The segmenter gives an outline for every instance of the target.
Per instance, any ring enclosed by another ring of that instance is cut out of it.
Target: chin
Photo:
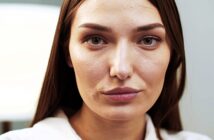
[[[105,114],[102,114],[103,118],[108,119],[106,120],[117,121],[129,121],[134,119],[135,118],[144,118],[142,117],[146,114],[143,113],[139,114],[140,113],[132,110],[133,111],[131,111],[127,109],[128,110],[121,110],[107,111],[103,113]]]

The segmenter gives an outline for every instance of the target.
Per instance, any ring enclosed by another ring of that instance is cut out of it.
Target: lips
[[[114,95],[123,94],[136,93],[140,91],[140,90],[135,89],[133,88],[126,87],[122,88],[115,88],[111,90],[103,92],[105,93],[103,94],[110,95]]]
[[[137,96],[140,91],[140,90],[128,87],[122,87],[117,88],[114,88],[114,89],[103,92],[103,95],[109,99],[109,100],[119,102],[127,102],[132,100]]]

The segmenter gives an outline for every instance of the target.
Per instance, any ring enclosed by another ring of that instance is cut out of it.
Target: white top
[[[80,136],[77,135],[77,134],[70,124],[67,117],[66,116],[63,111],[59,111],[55,117],[50,117],[43,120],[37,123],[31,128],[27,128],[19,130],[12,131],[4,134],[0,136],[0,140],[81,140]],[[161,136],[162,136],[164,140],[211,140],[211,139],[205,136],[198,134],[190,132],[184,131],[174,134],[171,134],[164,130],[161,130]],[[154,124],[149,116],[147,116],[146,131],[145,140],[158,140],[155,130]]]

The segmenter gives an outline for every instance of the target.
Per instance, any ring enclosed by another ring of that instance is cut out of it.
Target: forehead
[[[77,10],[75,18],[75,20],[79,22],[80,24],[86,22],[97,22],[105,24],[113,23],[114,22],[120,24],[120,23],[127,24],[134,24],[132,25],[138,24],[143,25],[141,24],[146,24],[154,22],[157,22],[162,23],[161,20],[159,13],[155,7],[147,0],[85,0]]]

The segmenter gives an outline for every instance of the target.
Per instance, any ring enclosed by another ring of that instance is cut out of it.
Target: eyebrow
[[[79,26],[80,27],[81,27],[93,29],[106,32],[112,32],[112,29],[108,27],[93,23],[86,23]]]
[[[80,24],[79,28],[88,28],[100,31],[108,32],[112,32],[112,29],[108,27],[101,25],[93,23],[86,23],[81,25]],[[137,27],[137,28],[133,30],[137,32],[152,30],[156,28],[161,28],[166,29],[163,27],[165,26],[159,23],[151,23],[153,24],[149,24]]]
[[[138,29],[134,30],[138,32],[145,31],[152,30],[156,28],[161,28],[165,29],[164,25],[159,23],[151,23],[153,24],[144,25],[136,28]]]

